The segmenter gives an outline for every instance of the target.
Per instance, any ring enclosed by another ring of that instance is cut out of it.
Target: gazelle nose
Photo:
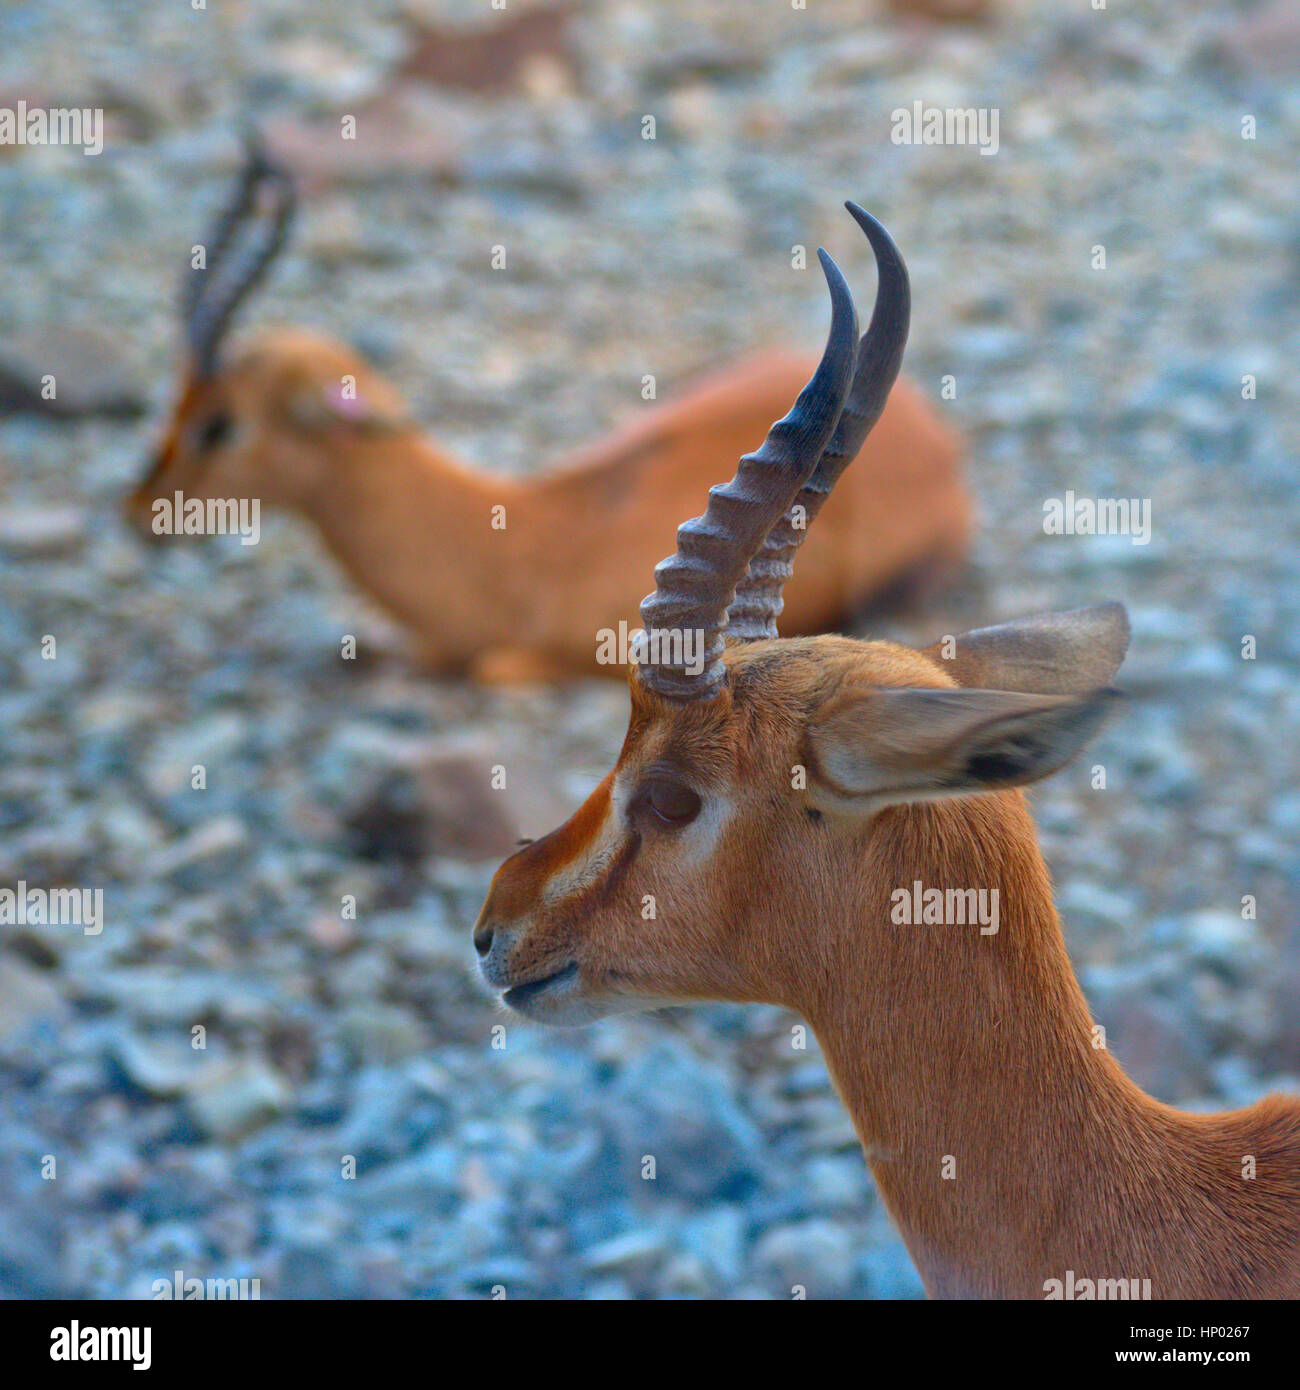
[[[479,956],[484,957],[490,952],[493,940],[493,931],[491,925],[484,923],[479,923],[475,928],[473,934],[474,946]]]

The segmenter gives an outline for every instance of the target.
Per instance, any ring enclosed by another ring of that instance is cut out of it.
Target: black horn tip
[[[832,304],[832,316],[824,362],[830,369],[837,387],[842,376],[846,385],[852,367],[857,340],[858,324],[856,306],[848,283],[832,257],[822,248],[818,248],[817,254],[830,292]]]
[[[869,226],[875,228],[884,234],[884,229],[881,222],[854,201],[850,199],[845,199],[844,206],[865,230]]]
[[[846,200],[845,207],[867,236],[876,259],[881,290],[888,290],[891,299],[897,300],[900,306],[910,308],[910,285],[906,265],[893,239],[880,221],[851,200]]]
[[[897,264],[906,274],[903,259],[892,237],[881,222],[852,200],[846,200],[844,206],[867,236],[878,260]]]
[[[879,243],[886,245],[897,255],[897,249],[882,223],[853,200],[846,200],[844,205],[875,246]]]

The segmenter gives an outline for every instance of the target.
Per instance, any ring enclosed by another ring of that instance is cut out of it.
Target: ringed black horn
[[[777,637],[777,619],[783,607],[782,591],[792,571],[796,551],[843,471],[859,453],[870,431],[880,417],[900,369],[910,324],[910,283],[905,263],[892,239],[876,219],[851,201],[845,205],[869,239],[876,259],[878,282],[871,322],[859,345],[853,381],[835,432],[813,471],[789,509],[772,530],[755,555],[729,609],[726,633],[730,641]]]
[[[821,459],[837,427],[850,386],[857,356],[858,319],[851,294],[839,269],[824,250],[817,251],[833,302],[831,326],[821,361],[788,415],[773,425],[761,449],[743,456],[731,482],[711,488],[705,513],[678,528],[676,553],[655,566],[656,589],[640,604],[644,629],[636,654],[641,682],[664,698],[683,702],[716,696],[725,678],[722,656],[728,608],[757,548],[789,509]]]

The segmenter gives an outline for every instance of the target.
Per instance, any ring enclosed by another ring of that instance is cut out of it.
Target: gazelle
[[[500,678],[622,672],[624,664],[600,664],[600,634],[634,629],[642,575],[670,545],[675,523],[706,483],[713,458],[751,448],[807,375],[803,359],[773,354],[739,364],[544,472],[519,480],[466,469],[421,433],[395,390],[348,348],[302,331],[269,332],[226,359],[221,348],[232,317],[284,241],[294,202],[288,178],[256,150],[208,248],[207,271],[191,272],[185,302],[188,361],[183,388],[152,468],[127,505],[141,532],[152,537],[158,506],[175,498],[248,499],[291,509],[313,522],[330,552],[355,583],[412,632],[430,669]],[[831,502],[788,601],[791,630],[826,631],[896,586],[942,574],[964,554],[972,520],[956,441],[914,388],[899,386],[856,474],[857,482]]]
[[[616,765],[569,822],[504,861],[473,931],[484,977],[517,1014],[552,1024],[581,1024],[612,1013],[688,1001],[763,1001],[793,1008],[812,1024],[882,1195],[932,1297],[1037,1297],[1149,1280],[1151,1297],[1300,1296],[1300,1100],[1276,1096],[1230,1114],[1184,1114],[1142,1093],[1101,1045],[1068,958],[1022,787],[1060,769],[1096,731],[1117,699],[1110,683],[1128,647],[1128,618],[1117,603],[979,630],[923,650],[833,636],[778,639],[781,593],[804,530],[881,410],[901,362],[911,298],[904,263],[882,227],[850,203],[876,254],[880,279],[872,322],[859,347],[852,299],[835,265],[822,253],[834,309],[826,354],[796,404],[726,486],[712,488],[705,515],[680,527],[676,553],[655,569],[656,590],[641,605],[646,637],[631,678],[631,721]],[[908,906],[936,890],[946,905],[989,894],[998,909],[976,923],[953,905],[946,926]],[[667,637],[688,629],[702,632],[708,663],[692,675]]]

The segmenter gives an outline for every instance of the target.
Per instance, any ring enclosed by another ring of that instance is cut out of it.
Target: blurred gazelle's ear
[[[1112,602],[1068,612],[1029,617],[943,639],[923,651],[962,687],[1050,694],[1080,694],[1110,684],[1127,652],[1130,632],[1127,614],[1122,604]]]
[[[344,378],[336,382],[307,382],[294,390],[288,400],[288,412],[297,425],[308,428],[320,428],[332,425],[342,425],[366,432],[385,432],[407,427],[410,423],[405,407],[395,392],[358,383],[354,378]]]
[[[1032,783],[1059,769],[1090,740],[1120,697],[1117,691],[1103,688],[1075,696],[1029,694],[990,690],[884,689],[849,696],[815,715],[808,734],[810,796],[820,807],[843,813],[867,813],[885,805],[972,794]]]

